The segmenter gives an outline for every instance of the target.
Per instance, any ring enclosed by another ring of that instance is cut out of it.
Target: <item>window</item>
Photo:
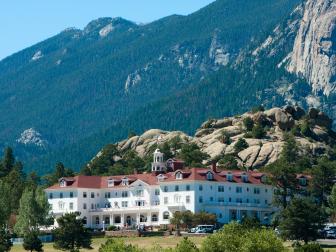
[[[160,195],[160,189],[155,189],[155,195],[158,195],[156,196]]]
[[[62,210],[64,209],[64,204],[66,203],[63,202],[59,202],[58,205],[59,205],[59,209]]]
[[[96,217],[96,222],[95,220],[96,225],[99,225],[100,222],[99,217]]]
[[[183,174],[181,172],[177,172],[175,176],[177,180],[179,180],[183,179]]]
[[[83,220],[83,224],[86,225],[87,223],[87,217],[84,217]]]
[[[210,202],[213,202],[213,197],[210,197]]]
[[[109,192],[105,192],[105,198],[111,198],[111,193]]]
[[[128,197],[128,191],[122,191],[122,197],[124,198]]]
[[[123,208],[127,208],[128,206],[128,201],[122,201],[122,206]]]
[[[224,192],[224,186],[218,186],[218,192]]]
[[[164,197],[164,204],[168,204],[168,197]]]
[[[190,191],[190,185],[186,185],[186,191]]]
[[[242,193],[242,187],[236,187],[236,193]]]
[[[53,193],[49,193],[49,199],[53,199]]]
[[[242,180],[244,183],[248,183],[249,182],[249,178],[247,174],[243,174],[242,176]]]
[[[199,191],[203,191],[203,186],[201,185],[199,185]]]
[[[83,198],[87,198],[87,192],[83,192]]]
[[[115,208],[119,208],[118,202],[114,202],[114,206]]]
[[[236,203],[242,203],[242,199],[241,198],[237,198],[236,201]]]
[[[60,196],[60,198],[63,198],[63,193],[61,191]]]
[[[153,222],[157,222],[158,220],[158,216],[155,214],[153,214],[151,218],[152,223]]]
[[[141,200],[137,200],[139,201],[136,201],[136,206],[144,206],[145,205],[145,201]]]
[[[159,200],[155,200],[153,203],[153,205],[157,206],[160,205],[160,201]]]
[[[110,217],[105,217],[104,220],[106,225],[109,225],[110,223]]]
[[[94,192],[91,192],[91,198],[95,198],[95,196]]]
[[[121,217],[119,216],[115,216],[114,219],[114,223],[119,224],[121,223]]]
[[[69,202],[69,209],[72,210],[73,210],[74,205],[73,205],[72,201],[70,204]]]
[[[91,207],[91,209],[94,209],[94,204],[92,202]]]
[[[179,195],[174,195],[174,202],[176,203],[180,203],[181,201],[181,196]]]
[[[213,180],[214,178],[213,174],[210,172],[208,172],[207,175],[207,180]]]
[[[186,196],[186,203],[189,204],[190,202],[190,196],[188,196],[190,195]]]
[[[306,186],[307,185],[307,181],[305,177],[301,177],[300,179],[299,177],[299,182],[300,186]]]
[[[260,199],[255,199],[254,202],[256,204],[260,204]]]
[[[66,185],[67,185],[65,180],[64,179],[60,181],[60,187],[66,187]]]
[[[246,199],[246,203],[249,203],[249,199]]]
[[[224,197],[219,197],[218,200],[219,203],[223,203],[224,201]]]
[[[179,186],[177,185],[175,185],[175,191],[179,191]]]
[[[127,186],[129,183],[129,182],[127,178],[123,178],[122,180],[122,184],[123,186]]]
[[[114,185],[114,180],[113,179],[109,179],[108,182],[108,187],[113,187]]]
[[[232,202],[232,200],[230,196],[229,198],[229,202]]]
[[[70,192],[70,198],[73,198],[73,192]]]
[[[254,188],[254,194],[260,194],[260,188]]]
[[[201,196],[199,196],[199,203],[203,203],[203,197]]]
[[[83,209],[86,210],[87,208],[87,204],[85,203],[83,203]]]
[[[144,195],[144,191],[141,189],[136,190],[136,193],[135,193],[137,197],[143,197]]]
[[[168,220],[170,215],[169,216],[169,212],[165,211],[163,214],[163,218],[164,220]]]
[[[233,175],[230,173],[229,172],[226,176],[228,181],[232,181],[233,179]]]
[[[164,186],[164,192],[168,192],[168,186]]]
[[[268,193],[268,189],[266,187],[265,192],[266,193]]]
[[[265,200],[265,204],[267,205],[268,204],[268,200]]]
[[[145,215],[140,215],[140,223],[143,223],[147,221],[147,217],[143,216]]]

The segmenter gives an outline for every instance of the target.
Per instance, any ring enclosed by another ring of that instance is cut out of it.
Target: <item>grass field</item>
[[[124,238],[125,241],[134,245],[136,245],[143,248],[150,248],[157,244],[162,247],[175,247],[176,245],[182,238],[180,237],[168,236],[170,237],[144,237],[128,238]],[[100,245],[106,241],[106,238],[96,238],[98,239],[93,239],[93,243],[92,244],[93,250],[80,250],[83,252],[98,252]],[[45,244],[43,248],[45,252],[60,252],[60,250],[58,250],[54,249],[52,244]],[[204,237],[193,237],[189,238],[197,245],[200,246],[201,242],[203,241]],[[11,251],[12,252],[22,252],[24,251],[22,245],[14,245]]]
[[[136,245],[142,248],[150,248],[154,246],[154,245],[158,245],[165,248],[168,247],[175,247],[178,242],[183,238],[181,237],[168,236],[170,237],[144,237],[128,238],[124,238],[125,241],[134,245]],[[106,238],[97,238],[93,240],[92,246],[94,250],[81,250],[81,252],[98,252],[100,245],[106,241]],[[54,249],[52,244],[50,243],[44,245],[44,252],[60,252],[60,250]],[[336,248],[335,243],[331,244],[326,243],[322,245],[325,245],[325,251],[336,252]],[[200,246],[205,237],[189,237],[197,246]],[[14,245],[11,252],[24,252],[22,245]],[[290,248],[290,243],[286,242],[286,247]],[[289,250],[292,251],[292,249]]]

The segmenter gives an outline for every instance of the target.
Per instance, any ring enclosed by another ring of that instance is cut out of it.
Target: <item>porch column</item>
[[[153,225],[152,224],[151,216],[152,214],[150,211],[147,215],[147,222],[149,225]]]
[[[114,215],[112,214],[110,214],[110,225],[114,225]]]
[[[121,216],[121,226],[124,227],[125,226],[124,213],[122,213]]]

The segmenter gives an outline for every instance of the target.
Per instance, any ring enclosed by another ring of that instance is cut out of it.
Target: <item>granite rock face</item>
[[[295,127],[299,129],[308,119],[312,134],[309,138],[299,133],[295,137],[302,155],[321,155],[329,150],[331,143],[336,143],[336,138],[335,134],[331,129],[331,119],[317,109],[311,108],[307,113],[301,108],[297,106],[286,106],[283,108],[273,108],[269,110],[254,113],[248,112],[239,116],[232,117],[221,119],[212,119],[203,123],[200,128],[196,131],[194,136],[189,136],[182,132],[178,131],[171,132],[155,129],[149,130],[140,136],[136,136],[118,143],[118,147],[120,151],[135,150],[139,156],[143,157],[150,153],[155,144],[160,144],[168,142],[177,136],[181,138],[182,142],[196,143],[202,150],[210,156],[209,160],[203,160],[206,162],[219,156],[230,155],[234,155],[239,165],[247,169],[256,169],[270,164],[276,161],[280,156],[284,143],[283,133],[290,131]],[[247,134],[244,125],[244,119],[249,116],[254,122],[264,125],[266,130],[266,135],[261,139],[255,139]],[[234,146],[239,138],[244,138],[248,144],[247,148],[235,154]],[[230,144],[223,142],[223,132],[230,137]]]
[[[290,61],[287,67],[289,71],[305,78],[311,84],[313,92],[316,94],[323,94],[328,96],[335,91],[336,87],[336,0],[307,0],[305,7],[304,15],[301,21],[300,27],[296,37],[293,50]]]

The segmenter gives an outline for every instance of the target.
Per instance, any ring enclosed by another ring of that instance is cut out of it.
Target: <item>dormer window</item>
[[[129,185],[129,181],[128,178],[123,178],[122,181],[122,185],[124,186],[128,186]]]
[[[60,187],[66,187],[67,185],[66,181],[63,179],[60,181]]]
[[[158,183],[159,182],[165,181],[164,180],[165,178],[163,174],[161,174],[157,176]]]
[[[113,187],[114,185],[114,180],[113,179],[109,179],[108,182],[108,187]]]
[[[244,173],[242,175],[242,180],[244,183],[248,183],[249,181],[249,179],[248,174]]]
[[[207,176],[207,180],[213,180],[214,178],[214,177],[213,173],[209,172],[208,172],[206,176]]]
[[[264,183],[266,183],[267,179],[267,176],[265,175],[264,174],[261,178],[261,182]]]
[[[226,177],[227,175],[227,181],[230,181],[230,183],[233,179],[233,177],[232,173],[227,173]]]
[[[301,177],[300,179],[299,177],[299,182],[300,186],[306,186],[307,184],[307,179],[305,177]]]
[[[183,179],[183,175],[182,172],[177,172],[175,176],[176,180],[182,180]]]

